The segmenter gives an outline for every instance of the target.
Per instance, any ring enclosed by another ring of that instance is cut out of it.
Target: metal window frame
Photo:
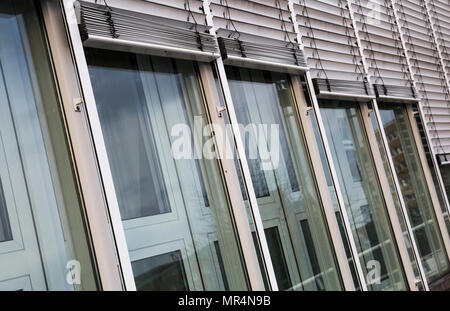
[[[444,198],[444,203],[450,216],[450,203],[449,199],[446,194],[445,188],[442,177],[436,157],[436,155],[433,144],[431,138],[430,130],[426,124],[425,119],[425,114],[422,106],[419,101],[419,115],[421,119],[425,133],[425,137],[429,146],[433,165],[433,169],[437,177],[441,192]],[[404,37],[404,33],[401,29],[399,25],[401,25],[398,11],[397,6],[395,0],[391,0],[393,11],[394,16],[397,24],[399,28],[399,34],[409,71],[411,73],[413,80],[413,84],[416,90],[418,90],[414,77],[410,58],[410,54],[406,46],[406,42]],[[421,164],[428,166],[427,162]],[[441,232],[442,233],[442,228],[440,228]],[[446,235],[449,236],[450,232]],[[447,232],[447,230],[443,231],[443,232]]]
[[[410,290],[416,290],[417,286],[412,266],[406,246],[406,242],[402,231],[398,214],[395,208],[395,205],[389,185],[388,179],[385,171],[381,154],[372,124],[370,118],[370,112],[367,103],[361,103],[360,107],[363,118],[366,136],[367,135],[379,182],[386,207],[394,238],[400,257],[401,264],[405,275],[407,284]],[[384,131],[384,127],[378,123],[379,130],[383,132],[383,136],[385,136]],[[385,152],[390,156],[389,150],[386,150],[386,144],[383,144]],[[372,105],[376,105],[376,100],[372,100]]]
[[[65,17],[67,34],[72,50],[74,62],[78,73],[78,82],[80,86],[80,96],[83,100],[83,104],[81,110],[85,115],[86,122],[85,127],[89,128],[93,150],[90,152],[95,152],[95,156],[98,167],[99,175],[101,175],[104,198],[107,206],[108,220],[112,228],[114,243],[117,249],[117,257],[119,262],[122,281],[124,290],[136,290],[136,287],[123,226],[109,162],[103,135],[97,109],[82,42],[78,28],[78,24],[75,17],[74,0],[60,0],[61,9]],[[104,246],[97,245],[99,252]]]
[[[418,109],[419,107],[419,115],[423,124],[423,129],[424,127],[426,141],[430,148],[431,157],[432,159],[433,169],[437,177],[439,186],[444,199],[444,204],[450,216],[450,203],[447,197],[442,177],[437,160],[435,151],[432,143],[430,131],[425,121],[425,114],[422,106],[419,102]],[[429,168],[426,158],[425,152],[418,131],[414,131],[415,135],[418,134],[418,138],[416,138],[416,145],[418,148],[422,166],[427,174],[425,175],[431,177],[431,184],[428,177],[427,178],[427,184],[430,190],[437,195],[437,191],[434,187],[431,175],[431,168]],[[439,211],[435,215],[438,219],[440,233],[445,242],[447,256],[450,260],[450,251],[449,247],[450,242],[448,238],[450,234],[447,230],[442,212],[438,207]],[[413,72],[410,57],[406,44],[403,31],[400,28],[399,34],[409,70],[412,75]],[[401,25],[397,7],[395,1],[391,0],[393,11],[397,25]],[[436,211],[435,201],[440,207],[439,200],[433,200],[433,205]],[[414,86],[417,90],[416,82],[413,75],[412,77]],[[427,11],[428,17],[429,15],[429,11]],[[433,39],[435,35],[433,31]],[[443,221],[439,221],[441,217]],[[412,128],[418,128],[413,126]]]
[[[123,288],[127,290],[136,290],[135,283],[111,172],[96,107],[81,39],[78,30],[73,4],[74,0],[59,0],[60,4],[66,20],[65,24],[54,21],[59,5],[47,0],[42,0],[46,12],[45,17],[48,28],[55,33],[55,38],[51,40],[52,52],[57,60],[59,80],[60,84],[64,83],[64,104],[68,118],[69,130],[78,136],[73,138],[75,158],[79,170],[90,223],[103,286],[107,289]],[[291,75],[292,86],[296,100],[296,110],[300,117],[316,181],[319,186],[319,195],[324,207],[326,223],[330,230],[334,250],[345,289],[352,290],[354,286],[347,258],[343,249],[343,240],[338,228],[336,216],[326,184],[325,174],[320,161],[308,109],[314,110],[327,161],[330,169],[340,211],[362,290],[367,290],[367,285],[356,247],[334,164],[332,158],[310,72],[306,70],[305,75],[313,107],[307,107],[302,90],[298,75]],[[400,243],[403,238],[398,217],[387,181],[375,136],[371,134],[370,117],[364,119],[366,134],[369,138],[370,146],[394,235],[410,289],[415,288],[414,275],[404,243]],[[264,290],[263,278],[259,266],[240,190],[228,186],[228,190],[252,290]],[[233,131],[236,146],[240,159],[244,181],[247,188],[249,201],[271,289],[278,290],[275,276],[261,218],[241,137],[237,127]],[[417,127],[412,126],[428,185],[433,198],[433,204],[448,256],[450,259],[450,241],[442,235],[447,231],[423,148]],[[200,74],[211,120],[223,126],[224,122],[217,113],[217,106],[214,101],[218,94],[212,79],[212,70],[209,64],[199,63]],[[399,187],[387,141],[379,116],[377,102],[373,98],[372,103],[378,125],[382,134],[385,152],[388,156],[390,169],[393,174],[415,255],[418,256],[418,252]],[[232,124],[238,124],[222,57],[214,61],[222,88],[228,115]],[[228,161],[221,161],[226,185],[236,185],[237,175],[232,162]],[[433,164],[448,212],[450,210],[449,204],[435,155],[433,158]],[[211,27],[210,34],[216,34],[209,5],[210,0],[202,0],[207,23]],[[295,17],[294,0],[289,0],[289,7],[298,42],[303,42]],[[74,98],[84,98],[84,104],[81,108],[82,115],[73,111],[73,102]],[[67,30],[72,51],[62,46],[62,41],[66,34],[58,28]],[[399,31],[408,66],[411,72],[411,66],[402,31]],[[69,60],[74,61],[78,75],[74,75],[73,68],[66,68]],[[368,112],[367,103],[360,105],[363,115]],[[424,126],[428,143],[431,143],[429,129]],[[418,262],[421,276],[425,277],[419,256]],[[368,70],[364,54],[360,52],[367,74]],[[393,5],[394,15],[398,25],[399,20],[395,5]],[[99,212],[98,205],[104,205],[107,201],[106,209]],[[104,246],[105,235],[110,238],[110,243]],[[355,34],[361,48],[358,32],[355,28]],[[425,114],[419,104],[421,119]],[[348,0],[350,9],[352,0]],[[110,273],[119,269],[118,273]],[[434,156],[434,149],[430,149]],[[79,89],[75,87],[79,83]]]
[[[325,129],[318,102],[318,99],[314,89],[311,73],[312,72],[308,71],[305,74],[305,78],[316,120],[321,138],[321,142],[323,146],[327,163],[329,168],[331,177],[336,194],[338,207],[341,214],[344,228],[349,245],[350,250],[355,266],[357,277],[362,290],[367,291],[367,285],[359,257],[349,219],[340,187],[336,168],[334,164]],[[294,6],[294,0],[289,0],[289,6],[291,13],[291,18],[293,22],[295,32],[297,35],[297,41],[300,45],[300,49],[304,50],[304,46],[302,37],[296,17]],[[332,205],[331,208],[334,214],[334,208]],[[344,256],[347,261],[347,257],[344,253]],[[333,218],[337,218],[335,214]],[[350,278],[354,281],[350,274]]]
[[[81,78],[78,74],[72,49],[67,32],[67,17],[64,13],[61,1],[42,0],[41,4],[45,27],[48,35],[49,45],[62,101],[63,111],[65,117],[75,164],[80,184],[81,194],[84,201],[87,217],[87,224],[90,229],[100,282],[101,290],[120,290],[124,289],[123,273],[120,265],[124,258],[119,258],[117,252],[118,240],[116,234],[111,229],[111,216],[106,205],[104,187],[101,174],[98,165],[98,155],[94,149],[93,134],[89,129],[88,123],[90,122],[86,109],[83,104],[83,93],[79,83]]]
[[[235,145],[242,171],[243,180],[247,191],[249,206],[254,223],[257,237],[261,251],[262,258],[268,279],[267,280],[271,290],[278,291],[278,286],[270,255],[262,221],[258,206],[256,194],[252,183],[250,171],[246,156],[243,142],[239,130],[238,122],[228,82],[222,57],[215,60],[215,64],[219,81],[221,85],[225,104],[229,119],[232,126],[232,130],[235,141]],[[215,34],[213,19],[208,0],[203,0],[204,11],[206,15],[206,19],[208,26],[211,26],[210,33]]]
[[[415,140],[416,146],[420,157],[426,180],[430,193],[433,204],[436,219],[437,219],[441,237],[443,241],[447,256],[450,261],[450,240],[447,235],[443,234],[447,232],[447,229],[443,213],[440,207],[440,203],[438,197],[437,190],[435,189],[430,169],[427,164],[426,155],[421,141],[421,137],[416,123],[414,117],[415,114],[411,107],[408,107],[408,113],[409,119]],[[432,157],[435,159],[437,157]]]
[[[345,252],[343,238],[340,232],[339,227],[328,187],[323,165],[322,164],[319,149],[316,141],[311,119],[312,117],[310,113],[311,107],[308,107],[307,102],[305,97],[310,95],[304,93],[299,76],[295,75],[291,75],[291,81],[296,103],[296,112],[299,117],[306,143],[306,148],[308,151],[308,156],[311,162],[312,168],[317,186],[318,194],[321,199],[321,203],[325,217],[325,221],[331,237],[332,249],[335,253],[336,262],[343,282],[344,289],[350,291],[355,291],[355,286],[352,275],[349,262]]]
[[[355,288],[348,261],[344,250],[342,237],[339,230],[336,217],[326,181],[325,175],[322,164],[320,161],[319,153],[312,127],[311,121],[307,113],[308,109],[304,96],[300,82],[299,77],[291,73],[290,77],[295,98],[296,106],[296,111],[300,118],[302,127],[309,152],[308,156],[312,161],[315,179],[318,184],[320,198],[322,202],[326,218],[325,220],[326,224],[329,229],[338,266],[339,274],[342,279],[345,290],[355,290]],[[278,290],[278,287],[269,252],[255,192],[252,181],[248,163],[246,158],[244,146],[240,135],[238,126],[233,126],[234,135],[237,151],[240,159],[244,182],[248,192],[249,204],[254,222],[261,249],[262,256],[267,270],[268,280],[272,290]],[[230,121],[232,125],[237,125],[238,123],[222,57],[215,60],[218,77],[220,81]],[[204,8],[208,25],[211,26],[211,34],[215,31],[211,12],[209,8],[209,0],[204,0]],[[289,7],[292,8],[292,1],[289,1]],[[305,73],[308,77],[309,72],[305,69]],[[359,261],[358,257],[354,260]],[[294,20],[295,28],[296,24]]]
[[[381,134],[384,150],[387,156],[390,172],[393,177],[396,191],[399,199],[409,238],[418,267],[419,271],[425,290],[429,290],[428,281],[427,281],[415,238],[411,226],[398,179],[393,162],[392,154],[389,149],[387,139],[379,112],[377,100],[375,98],[372,102],[372,109],[375,115],[376,122]],[[442,229],[446,229],[444,220],[437,196],[436,192],[426,159],[419,133],[414,119],[410,114],[412,110],[410,105],[407,105],[409,120],[415,139],[415,144],[418,151],[422,167],[426,176],[427,186],[430,192],[432,199],[434,208],[439,225],[439,229],[448,253],[447,240],[443,234]],[[347,0],[349,4],[349,9],[351,13],[355,31],[355,33],[362,58],[364,70],[367,76],[368,81],[371,81],[370,73],[359,36],[359,30],[354,20],[352,6],[353,0]],[[403,32],[399,29],[399,34],[410,74],[413,72],[403,36]],[[399,22],[398,13],[394,4],[391,0],[392,8],[396,22],[398,28]],[[417,288],[417,280],[410,282],[410,288]],[[409,268],[410,264],[406,266],[408,279],[411,279]],[[411,77],[415,89],[417,89],[413,74]],[[429,135],[427,126],[424,124],[425,131]],[[436,160],[433,155],[433,164]],[[409,257],[406,251],[406,258]],[[435,211],[439,209],[439,214]],[[422,108],[419,102],[419,108]],[[423,110],[421,115],[423,117]],[[432,155],[433,150],[431,146]]]
[[[312,107],[315,113],[316,119],[325,153],[325,156],[330,170],[330,174],[333,182],[333,186],[335,190],[339,209],[342,216],[343,225],[347,235],[351,254],[354,261],[357,275],[361,288],[364,292],[368,290],[366,281],[356,246],[347,211],[346,210],[345,205],[340,186],[336,169],[329,144],[319,106],[317,97],[316,97],[310,72],[306,72],[305,76],[313,107]]]
[[[234,159],[221,158],[220,161],[222,168],[222,174],[225,178],[226,188],[229,197],[234,220],[242,251],[246,268],[250,283],[251,290],[260,291],[264,290],[264,285],[263,276],[260,270],[258,258],[246,212],[243,198],[241,190],[239,186],[239,180],[235,165]],[[201,81],[206,99],[207,110],[212,123],[220,127],[222,133],[226,133],[226,124],[222,115],[224,106],[220,106],[219,95],[215,83],[212,69],[209,63],[198,63]],[[225,155],[234,148],[231,145],[214,142],[219,154]],[[225,143],[229,143],[228,138]]]
[[[423,0],[426,8],[429,21],[432,32],[433,39],[439,56],[440,62],[441,67],[443,72],[449,94],[450,94],[450,73],[447,72],[447,67],[445,64],[444,59],[442,55],[438,38],[435,31],[434,24],[432,18],[430,5],[428,0]],[[450,215],[450,204],[449,199],[445,190],[445,186],[443,182],[442,176],[439,168],[439,164],[436,158],[437,154],[434,153],[434,149],[432,145],[430,145],[430,150],[433,156],[433,161],[434,167],[438,181],[438,183],[440,186],[442,195],[444,199],[444,203],[446,208],[447,215]],[[450,236],[450,232],[446,231],[449,237]],[[425,124],[424,122],[424,127],[426,127]]]
[[[110,222],[115,238],[112,244],[117,248],[117,253],[120,263],[120,274],[123,284],[123,290],[136,290],[134,278],[123,226],[110,168],[97,111],[82,43],[77,27],[76,20],[66,22],[78,71],[80,87],[82,87],[87,121],[84,127],[90,127],[93,142],[90,148],[94,147],[104,188]],[[257,256],[240,189],[235,187],[227,187],[229,197],[232,205],[233,215],[238,232],[239,240],[242,250],[250,283],[251,289],[260,291],[264,289],[263,277],[260,270]],[[218,110],[214,103],[218,103],[218,97],[211,68],[209,63],[198,63],[201,81],[204,93],[207,100],[208,112],[213,122],[224,127],[224,121],[216,114]],[[221,164],[227,185],[238,185],[239,181],[235,170],[234,161],[225,159]],[[64,1],[63,8],[67,17],[74,15],[73,0]],[[219,148],[223,148],[220,143],[215,145]],[[268,252],[267,242],[265,242],[267,251]],[[272,272],[274,278],[273,267]]]
[[[406,246],[406,242],[401,229],[399,217],[395,208],[394,199],[388,185],[389,185],[382,161],[381,153],[379,151],[378,146],[369,115],[364,117],[366,123],[366,131],[371,145],[372,153],[375,152],[374,158],[382,188],[390,219],[394,231],[394,235],[398,246],[404,270],[406,274],[408,284],[411,289],[418,290],[418,283],[415,277]],[[399,199],[403,217],[407,228],[408,237],[411,243],[422,281],[426,290],[428,290],[428,286],[426,281],[425,274],[420,258],[419,252],[415,240],[408,216],[395,169],[392,156],[388,146],[387,138],[384,129],[379,112],[377,98],[371,101],[373,111],[375,115],[376,122],[382,137],[383,149],[387,157],[390,173],[393,177],[395,188]],[[354,0],[347,0],[349,10],[352,20],[354,30],[361,56],[363,66],[368,82],[371,82],[372,78],[361,41],[359,32],[354,15],[353,6]],[[363,109],[368,114],[367,103]],[[393,15],[395,16],[398,28],[397,15]],[[402,45],[403,49],[406,46]]]
[[[410,222],[405,203],[403,197],[400,185],[397,174],[395,168],[392,155],[390,150],[389,145],[382,121],[377,102],[375,100],[372,104],[372,107],[382,140],[383,148],[386,154],[389,166],[390,173],[393,178],[395,189],[397,193],[406,227],[409,238],[415,259],[417,263],[419,272],[424,289],[427,291],[429,290],[428,283],[426,279],[425,272],[422,263],[417,245]],[[417,281],[421,281],[416,279],[415,284],[417,288]]]

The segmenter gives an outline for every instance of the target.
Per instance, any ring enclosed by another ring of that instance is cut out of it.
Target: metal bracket
[[[74,111],[77,112],[81,112],[81,108],[84,102],[82,98],[75,98],[73,99],[73,103]]]
[[[223,110],[224,112],[227,108],[224,106],[220,106],[216,107],[219,119],[220,118],[222,117]]]

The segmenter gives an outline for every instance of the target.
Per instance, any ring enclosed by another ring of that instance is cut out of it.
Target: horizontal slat
[[[450,106],[448,89],[446,85],[444,70],[441,65],[438,52],[430,22],[436,27],[436,18],[440,15],[436,14],[430,18],[428,15],[424,0],[394,0],[394,4],[399,13],[399,17],[401,20],[401,29],[407,41],[406,47],[410,56],[413,73],[416,81],[418,95],[421,99],[421,103],[425,116],[425,124],[430,131],[433,147],[436,152],[440,154],[444,150],[450,151]],[[435,0],[427,0],[429,5]],[[443,35],[441,40],[445,40]],[[442,2],[438,3],[442,6]],[[443,144],[445,147],[441,148]]]
[[[286,41],[294,41],[296,36],[289,9],[287,0],[267,1],[269,0],[257,1],[225,0],[212,0],[209,5],[213,18],[214,27],[220,30],[226,30],[230,33],[238,32],[244,34],[257,36],[270,39]]]
[[[308,65],[311,69],[314,76],[323,78],[325,76],[332,79],[339,77],[339,79],[362,80],[362,73],[363,69],[356,38],[352,25],[350,13],[347,7],[347,1],[335,0],[294,0],[294,10],[300,33],[301,33]]]
[[[160,17],[121,9],[111,6],[98,5],[82,1],[80,3],[80,29],[81,35],[87,46],[108,48],[122,50],[129,50],[135,47],[135,52],[146,53],[150,53],[153,51],[158,55],[176,55],[189,53],[195,55],[194,59],[201,59],[203,54],[206,60],[210,60],[219,55],[218,50],[218,46],[216,38],[206,32],[207,27],[190,23],[173,20],[163,19]]]
[[[276,44],[272,44],[270,45],[219,37],[219,44],[222,55],[225,60],[232,58],[240,63],[245,65],[245,61],[249,59],[249,64],[264,64],[268,65],[270,62],[273,66],[284,67],[288,67],[292,69],[305,70],[306,66],[305,57],[297,44],[286,44],[285,42],[281,41]]]
[[[196,22],[202,25],[206,25],[206,17],[203,12],[202,5],[202,0],[189,0],[190,6],[192,13],[190,13],[187,7],[184,7],[188,0],[110,0],[106,1],[110,7],[152,15],[156,15],[159,17],[186,22],[192,22],[195,17]],[[86,2],[104,4],[104,1],[88,0],[83,0]]]
[[[352,0],[352,9],[354,13],[355,23],[364,53],[369,72],[372,78],[372,83],[385,84],[392,84],[391,89],[392,97],[411,97],[412,95],[404,90],[404,86],[412,85],[409,81],[411,78],[407,68],[407,62],[403,50],[398,28],[395,22],[395,18],[394,13],[391,7],[386,6],[385,1]],[[396,92],[396,87],[400,87],[400,91]],[[410,91],[410,86],[405,89]]]

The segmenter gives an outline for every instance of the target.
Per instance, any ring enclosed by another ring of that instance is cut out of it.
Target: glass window
[[[398,178],[403,198],[411,225],[417,244],[428,282],[432,282],[437,278],[445,274],[449,271],[449,265],[444,246],[439,233],[439,228],[434,214],[432,202],[418,153],[416,148],[413,134],[406,107],[402,105],[394,105],[380,104],[380,111],[381,120],[388,140],[388,146],[392,156],[396,173]]]
[[[235,232],[226,191],[218,162],[205,156],[203,146],[210,146],[211,137],[207,130],[209,123],[196,63],[191,61],[86,48],[86,56],[116,192],[138,290],[158,289],[163,290],[243,290],[247,289],[247,278],[241,260],[239,244]]]
[[[344,200],[345,205],[352,229],[357,249],[369,289],[374,290],[403,290],[407,289],[403,272],[381,190],[377,176],[361,116],[357,103],[326,100],[320,100],[320,107],[326,132]],[[349,157],[349,153],[354,155]]]
[[[172,252],[166,253],[138,260],[134,261],[132,264],[133,271],[136,282],[136,287],[141,290],[150,291],[166,290],[179,291],[189,291],[189,286],[187,282],[186,274],[182,257],[180,251],[174,251]]]
[[[8,241],[12,239],[12,234],[9,219],[6,203],[2,184],[0,179],[0,242],[3,242]]]
[[[450,220],[448,212],[446,208],[445,209],[444,199],[440,191],[439,183],[437,181],[437,177],[435,177],[435,175],[433,171],[432,171],[434,182],[434,184],[437,190],[439,197],[443,212],[444,218],[446,225],[447,229],[447,233],[450,237]],[[446,164],[447,165],[441,165],[440,167],[440,171],[445,189],[446,194],[447,198],[450,198],[450,165]]]
[[[41,19],[38,13],[40,9],[34,5],[38,1],[13,0],[0,1],[0,267],[0,290],[74,290],[85,289],[92,290],[97,288],[96,273],[93,266],[87,231],[84,225],[85,219],[68,148],[68,144],[57,92],[44,38]]]
[[[235,109],[245,147],[254,189],[256,194],[275,275],[280,290],[342,290],[340,276],[336,267],[333,247],[330,241],[329,233],[323,215],[321,201],[318,195],[305,144],[303,133],[297,113],[295,101],[292,92],[289,75],[258,70],[226,66],[226,72]]]
[[[438,180],[437,172],[437,168],[435,168],[430,150],[423,125],[420,114],[417,107],[413,107],[415,121],[418,128],[422,143],[425,153],[428,167],[432,176],[433,182],[439,201],[446,225],[447,229],[447,233],[450,238],[450,221],[448,211],[446,205],[443,191],[442,191],[440,183]],[[442,177],[443,181],[444,190],[448,199],[450,194],[450,170],[448,165],[440,165],[439,169]],[[444,155],[440,155],[444,157],[440,160],[445,160],[450,158],[449,154]]]
[[[391,172],[386,151],[384,145],[382,138],[375,115],[375,111],[371,111],[370,114],[371,121],[373,126],[384,168],[396,210],[406,246],[416,280],[423,280],[419,270],[417,261],[418,259],[415,254],[412,245],[411,237],[408,232],[407,229],[405,217],[401,206],[399,194],[396,189],[394,182],[394,177]],[[394,135],[390,134],[388,137],[386,133],[386,135],[388,140],[392,139]],[[424,288],[423,283],[419,283],[420,288]]]

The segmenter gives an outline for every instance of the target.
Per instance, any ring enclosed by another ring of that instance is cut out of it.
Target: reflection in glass
[[[168,253],[162,254],[139,260],[133,262],[132,267],[136,283],[136,287],[138,291],[185,291],[190,290],[188,286],[182,258],[180,251],[175,251]]]
[[[449,265],[443,243],[440,236],[437,222],[434,215],[432,201],[427,186],[424,173],[421,167],[420,160],[416,147],[414,143],[414,139],[406,107],[402,105],[391,106],[383,104],[380,109],[380,114],[386,136],[388,141],[388,145],[393,161],[408,215],[428,282],[431,282],[449,271]]]
[[[208,118],[205,110],[202,91],[195,62],[159,57],[93,49],[86,49],[89,70],[109,160],[137,285],[141,289],[157,288],[178,290],[186,288],[190,290],[247,290],[247,280],[241,260],[238,240],[235,234],[226,191],[217,161],[203,157],[202,147],[210,140],[210,135],[202,135],[204,127],[208,125]],[[166,256],[169,252],[178,258],[175,263]],[[150,271],[156,271],[155,279],[149,279]],[[160,282],[158,278],[167,278],[167,282]]]
[[[398,217],[401,229],[403,233],[403,237],[405,242],[409,258],[411,262],[413,270],[416,280],[423,280],[418,267],[417,258],[412,247],[411,237],[408,232],[405,217],[403,213],[398,192],[397,191],[394,182],[394,177],[391,172],[388,161],[387,155],[382,138],[375,115],[375,112],[370,112],[370,116],[372,124],[378,144],[379,149],[390,190]],[[419,287],[423,288],[423,283],[418,283]]]
[[[301,126],[299,121],[288,75],[257,70],[226,66],[226,72],[249,163],[253,186],[257,195],[259,209],[265,229],[265,233],[279,289],[284,290],[341,290],[341,280],[336,268],[334,253],[323,216],[321,203],[317,193],[316,184],[312,174]]]
[[[447,233],[450,238],[450,221],[447,207],[445,201],[444,194],[442,190],[440,182],[438,181],[437,170],[434,165],[432,157],[435,156],[431,154],[427,138],[424,136],[426,135],[421,118],[420,113],[416,113],[418,107],[413,107],[414,114],[414,118],[419,131],[420,136],[425,153],[426,158],[428,167],[432,177],[434,186],[437,194],[446,225],[447,229]],[[448,200],[450,193],[449,185],[450,187],[450,169],[449,165],[440,165],[439,168],[443,182],[444,190]],[[450,159],[450,153],[444,156],[448,159]]]
[[[93,266],[88,232],[85,227],[85,217],[80,197],[78,184],[73,174],[72,157],[68,145],[65,126],[60,109],[59,95],[54,80],[54,74],[48,53],[46,40],[36,1],[18,0],[0,0],[0,267],[0,290],[93,290],[97,288],[96,273]],[[67,282],[69,268],[80,275],[80,281]]]
[[[370,268],[374,266],[379,267],[380,276],[379,280],[367,278],[368,288],[374,290],[406,290],[406,284],[397,251],[380,187],[362,122],[357,103],[333,101],[320,101],[320,107],[325,127],[344,200],[345,205],[352,229],[355,242],[364,273],[367,277]]]
[[[319,152],[327,183],[328,188],[332,201],[340,233],[343,240],[346,255],[350,268],[352,276],[353,282],[357,291],[361,290],[360,281],[358,277],[356,272],[356,268],[350,248],[348,237],[342,218],[341,213],[337,200],[336,190],[331,176],[330,169],[328,162],[326,158],[324,146],[322,140],[317,122],[316,116],[314,110],[308,111],[311,116],[312,125]],[[304,91],[307,92],[306,81],[302,83]]]
[[[450,198],[450,165],[448,164],[440,166],[440,171],[443,181],[447,198]],[[444,207],[443,210],[444,219],[446,224],[447,229],[447,233],[450,238],[450,218],[447,209],[445,208],[444,199],[442,195],[439,196],[441,205]],[[440,189],[439,185],[437,181],[434,182],[436,188],[438,192],[439,195],[440,193]],[[435,176],[433,176],[435,181]]]
[[[10,225],[7,208],[2,185],[1,178],[0,180],[0,242],[8,241],[12,239],[12,234],[11,230]]]

